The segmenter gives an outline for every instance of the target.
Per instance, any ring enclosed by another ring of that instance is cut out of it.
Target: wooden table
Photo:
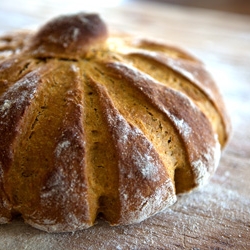
[[[0,226],[0,250],[13,249],[72,249],[184,249],[250,249],[250,97],[250,17],[196,9],[175,7],[168,5],[129,3],[120,6],[105,8],[95,8],[95,12],[99,12],[109,25],[112,31],[120,31],[148,37],[160,39],[182,46],[203,60],[218,83],[227,105],[232,120],[233,134],[229,144],[223,154],[218,170],[207,186],[200,190],[187,195],[180,196],[177,203],[163,212],[139,224],[129,226],[111,227],[102,221],[92,228],[72,234],[48,234],[32,228],[24,224],[22,220],[17,220],[10,224]],[[29,5],[19,4],[17,0],[10,3],[6,1],[0,1],[0,33],[23,27],[28,28],[34,28],[55,15],[68,12],[77,12],[81,10],[93,10],[93,8],[82,5],[73,0],[64,5],[55,0],[52,5],[45,1],[29,1]]]

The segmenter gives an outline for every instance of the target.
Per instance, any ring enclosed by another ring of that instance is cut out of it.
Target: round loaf
[[[219,161],[221,151],[228,139],[230,128],[222,99],[217,87],[201,62],[194,57],[177,48],[149,40],[117,35],[108,36],[107,28],[97,14],[79,14],[59,17],[47,23],[36,33],[16,33],[0,38],[0,223],[8,223],[14,216],[21,215],[25,222],[37,228],[50,232],[60,232],[73,231],[91,227],[100,216],[113,225],[129,224],[139,222],[153,215],[174,203],[177,198],[177,194],[187,192],[206,183],[215,171]]]

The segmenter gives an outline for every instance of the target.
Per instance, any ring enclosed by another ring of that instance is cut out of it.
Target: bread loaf
[[[81,13],[75,15],[63,16],[53,19],[36,32],[17,33],[1,37],[0,44],[0,223],[8,223],[14,216],[21,215],[25,222],[39,229],[51,232],[62,232],[79,230],[92,226],[100,216],[113,225],[129,224],[139,222],[153,215],[174,203],[177,198],[176,194],[187,192],[206,183],[215,171],[219,161],[221,151],[228,139],[230,126],[222,98],[217,87],[201,62],[186,52],[174,47],[148,40],[118,35],[108,35],[107,28],[98,15]]]

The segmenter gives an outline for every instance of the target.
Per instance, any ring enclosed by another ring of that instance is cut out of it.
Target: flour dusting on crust
[[[175,124],[176,128],[178,128],[178,132],[179,130],[181,134],[182,134],[187,140],[189,136],[192,131],[191,127],[188,124],[184,119],[180,119],[172,114],[167,110],[165,110],[165,113],[169,115],[168,116],[173,123]]]
[[[133,125],[128,123],[115,107],[103,87],[99,86],[99,89],[105,110],[105,114],[118,155],[119,189],[121,208],[119,223],[126,224],[139,222],[160,211],[168,206],[172,205],[176,200],[175,189],[165,167],[150,141],[146,138],[138,128]]]
[[[9,89],[0,99],[0,116],[2,119],[1,123],[3,124],[8,121],[3,122],[5,117],[9,118],[9,117],[13,116],[9,113],[15,110],[15,112],[19,111],[19,112],[34,98],[36,91],[36,87],[39,80],[39,78],[36,74],[32,72],[17,82],[11,87]]]
[[[61,142],[57,145],[55,152],[56,150],[56,156],[59,158],[63,150],[66,150],[70,145],[70,141],[66,140]]]
[[[203,186],[207,183],[210,178],[214,173],[219,163],[220,158],[221,154],[221,150],[220,145],[218,141],[217,136],[215,136],[215,140],[216,142],[215,147],[210,147],[208,146],[207,150],[201,157],[201,158],[191,163],[195,177],[195,181],[198,187]]]
[[[196,179],[195,182],[198,187],[199,186],[204,184],[214,172],[215,164],[218,164],[217,156],[220,151],[218,140],[214,137],[214,133],[208,119],[207,119],[203,113],[187,95],[163,85],[146,74],[135,68],[121,63],[114,63],[109,65],[125,77],[139,90],[160,110],[168,117],[180,135],[186,147],[187,152],[189,156],[189,163]]]

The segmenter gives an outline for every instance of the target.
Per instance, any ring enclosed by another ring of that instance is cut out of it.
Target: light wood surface
[[[99,12],[109,25],[111,31],[119,31],[162,40],[185,48],[204,61],[216,80],[225,99],[233,125],[233,134],[229,143],[223,154],[218,170],[208,185],[200,190],[179,197],[178,201],[175,205],[163,212],[139,224],[119,227],[111,227],[102,221],[92,228],[72,234],[48,234],[32,228],[19,219],[7,225],[0,225],[0,249],[28,249],[32,250],[43,249],[168,249],[250,249],[250,97],[250,17],[192,8],[185,8],[150,3],[130,3],[108,8],[101,7],[95,8],[78,3],[74,0],[64,4],[58,1],[49,4],[49,1],[24,1],[28,4],[21,4],[16,1],[0,1],[0,34],[20,28],[35,28],[53,16],[69,12],[78,12],[83,10]]]

